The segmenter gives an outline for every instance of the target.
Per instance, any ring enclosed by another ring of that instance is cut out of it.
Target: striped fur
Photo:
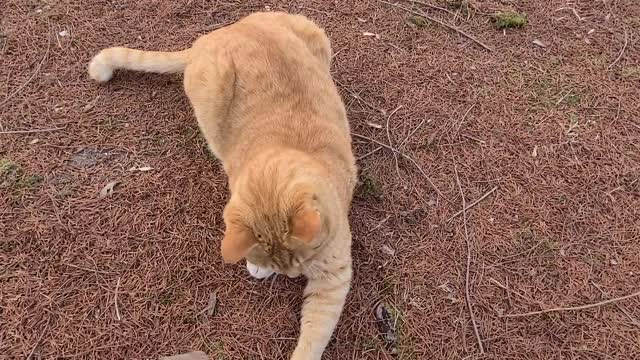
[[[100,83],[110,80],[117,69],[164,73],[184,72],[184,88],[194,110],[200,128],[212,151],[220,160],[229,178],[231,196],[223,214],[226,229],[221,245],[221,254],[225,262],[236,262],[246,257],[252,275],[263,277],[273,271],[293,277],[303,275],[307,277],[298,343],[292,355],[291,360],[320,360],[338,322],[351,283],[351,237],[348,214],[356,178],[355,160],[352,153],[350,132],[343,103],[330,75],[331,47],[324,31],[303,16],[280,13],[255,13],[230,26],[219,29],[196,40],[190,49],[174,52],[154,52],[115,47],[102,50],[91,61],[88,70],[91,77]]]

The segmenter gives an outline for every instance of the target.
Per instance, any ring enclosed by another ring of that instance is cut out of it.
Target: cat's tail
[[[143,51],[121,47],[113,47],[102,50],[93,58],[88,67],[90,77],[99,82],[105,82],[111,79],[115,69],[124,69],[138,71],[160,73],[172,73],[183,72],[190,59],[190,49],[174,52]]]

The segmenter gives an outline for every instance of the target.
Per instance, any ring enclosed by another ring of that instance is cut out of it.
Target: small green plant
[[[521,28],[527,25],[528,21],[527,16],[513,11],[498,11],[494,16],[494,21],[498,29],[515,28]]]
[[[377,339],[369,337],[365,337],[361,344],[361,346],[362,350],[366,352],[375,350],[378,346],[377,343]]]
[[[363,198],[370,198],[379,199],[383,193],[381,184],[374,178],[366,174],[362,174],[360,178],[359,195]]]
[[[212,359],[217,360],[224,360],[225,358],[224,343],[221,341],[213,341],[208,344],[208,346],[211,351],[210,355]]]
[[[416,28],[423,28],[427,26],[429,24],[426,18],[417,15],[413,15],[408,17],[405,21],[408,26]]]
[[[574,106],[580,103],[581,99],[579,95],[575,94],[571,94],[567,96],[565,100],[568,105]]]
[[[42,176],[31,174],[25,174],[24,170],[15,163],[7,159],[0,159],[0,188],[8,188],[19,191],[20,190],[30,190],[43,180]]]
[[[13,162],[7,159],[0,159],[0,177],[4,177],[12,171],[16,169],[17,167]]]
[[[627,79],[631,79],[640,80],[640,66],[627,66],[629,67],[624,67],[620,72],[620,76],[623,78]]]
[[[158,298],[160,303],[163,305],[167,306],[172,305],[175,301],[177,297],[173,290],[174,289],[167,289],[160,293]]]

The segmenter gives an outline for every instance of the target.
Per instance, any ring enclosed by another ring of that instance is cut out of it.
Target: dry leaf
[[[31,145],[33,145],[41,141],[40,140],[40,139],[37,138],[32,140],[28,143]]]
[[[58,34],[59,36],[64,37],[68,36],[69,35],[69,31],[67,30],[62,30],[64,31],[60,31]]]
[[[535,157],[533,158],[537,157],[538,153],[538,147],[539,146],[535,145],[532,152],[532,157]]]
[[[358,21],[362,23],[366,23],[368,20],[358,17],[357,20]]]
[[[547,47],[547,44],[546,44],[540,40],[536,39],[531,42],[535,45],[545,48],[543,47]]]
[[[367,126],[368,125],[371,127],[378,129],[382,129],[383,127],[382,125],[370,122],[367,122]]]
[[[137,171],[144,172],[153,170],[155,168],[153,168],[149,166],[146,166],[142,167],[137,167],[139,168],[133,167],[129,169],[130,172]]]
[[[116,186],[121,182],[119,181],[111,181],[113,182],[109,182],[100,192],[100,198],[103,198],[112,195],[114,191]]]
[[[395,254],[395,250],[390,247],[386,245],[382,245],[381,250],[386,254],[390,256],[394,256]]]

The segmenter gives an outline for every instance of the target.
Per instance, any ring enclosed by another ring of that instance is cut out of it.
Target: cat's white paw
[[[88,67],[88,71],[91,78],[99,82],[104,82],[108,81],[112,78],[113,74],[113,70],[111,66],[106,62],[104,58],[105,56],[103,52],[100,52],[93,58]]]
[[[247,269],[251,276],[257,279],[263,279],[268,277],[275,273],[271,270],[267,268],[263,268],[252,263],[248,261],[247,260],[246,265]]]

